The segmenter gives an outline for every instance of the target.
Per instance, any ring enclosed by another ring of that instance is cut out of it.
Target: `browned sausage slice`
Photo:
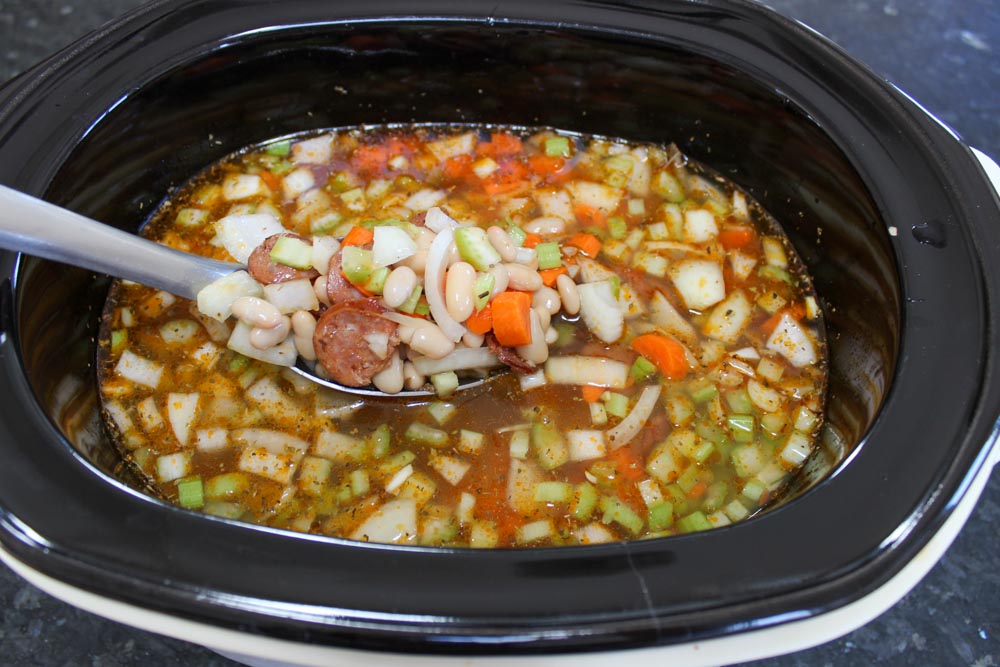
[[[525,374],[534,372],[538,369],[536,365],[522,358],[514,348],[501,345],[494,335],[492,331],[486,334],[485,341],[488,347],[497,357],[499,361],[517,372]]]
[[[313,343],[318,359],[334,381],[346,386],[359,387],[368,385],[374,375],[388,366],[399,343],[397,332],[398,325],[380,316],[386,310],[374,299],[357,299],[336,304],[326,310],[318,320],[313,339]],[[372,350],[371,341],[376,341],[382,334],[387,338],[386,357],[382,357]]]
[[[290,232],[277,234],[269,237],[259,246],[254,249],[248,260],[248,270],[255,280],[263,284],[271,284],[285,282],[298,279],[307,279],[312,280],[320,275],[315,269],[302,270],[273,261],[270,256],[272,248],[280,237],[284,236],[298,239],[311,244],[311,240]]]

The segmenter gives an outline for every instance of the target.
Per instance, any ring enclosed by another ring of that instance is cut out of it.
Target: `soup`
[[[822,317],[808,277],[778,224],[740,189],[668,146],[645,145],[543,129],[421,126],[347,129],[277,141],[235,154],[177,189],[152,217],[142,233],[173,248],[248,265],[201,291],[197,303],[122,280],[110,289],[99,342],[98,375],[106,420],[124,454],[165,500],[218,516],[353,540],[473,548],[569,545],[646,538],[703,530],[743,520],[771,502],[814,449],[823,409],[826,362]],[[346,386],[375,386],[386,397],[362,398],[315,384],[288,368],[297,361]],[[467,376],[488,378],[480,387],[456,391]],[[391,395],[426,388],[427,396]]]

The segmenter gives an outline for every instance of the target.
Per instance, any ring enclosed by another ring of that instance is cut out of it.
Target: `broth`
[[[423,126],[349,129],[276,141],[235,154],[183,185],[155,212],[142,234],[177,249],[227,260],[240,259],[277,231],[299,235],[293,244],[265,246],[249,270],[262,283],[285,271],[274,284],[315,283],[316,304],[295,309],[272,297],[294,325],[255,328],[284,332],[270,347],[237,342],[237,331],[254,332],[252,314],[232,317],[141,285],[116,281],[107,300],[99,342],[98,373],[106,420],[123,452],[167,501],[224,517],[348,539],[440,546],[503,547],[585,544],[692,532],[743,520],[771,502],[815,447],[823,410],[826,362],[822,317],[809,278],[777,223],[737,187],[670,147],[636,144],[540,129]],[[514,368],[478,388],[451,394],[456,373],[484,373],[487,366],[443,367],[414,339],[427,323],[444,328],[442,311],[454,316],[463,333],[441,357],[460,349]],[[434,386],[439,397],[364,399],[319,387],[273,362],[280,346],[319,361],[320,371],[386,386]],[[446,265],[469,264],[472,305],[435,309],[422,281],[439,237],[448,242]],[[527,304],[520,323],[544,349],[518,343],[499,313],[498,295]],[[405,264],[419,279],[403,303],[388,308],[393,272]],[[518,264],[541,279],[519,289],[503,289],[493,267]],[[479,236],[490,245],[451,248],[450,233],[475,227],[501,229]],[[401,238],[411,253],[382,266],[378,238]],[[267,228],[241,250],[227,229],[263,220]],[[322,328],[341,317],[328,340],[302,335],[295,318]],[[393,314],[384,339],[370,334]],[[285,254],[288,247],[306,252],[306,264]]]

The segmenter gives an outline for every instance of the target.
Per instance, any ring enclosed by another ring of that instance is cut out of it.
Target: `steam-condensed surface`
[[[99,351],[99,379],[108,424],[126,454],[168,501],[219,516],[355,540],[480,547],[569,545],[644,538],[708,529],[744,519],[770,501],[813,450],[822,414],[826,367],[822,320],[809,282],[778,226],[745,195],[670,148],[502,128],[423,127],[339,131],[270,144],[235,156],[179,188],[145,228],[146,236],[181,250],[250,264],[242,298],[237,305],[231,290],[209,290],[201,306],[140,285],[118,282],[108,298]],[[438,398],[362,400],[310,384],[284,366],[289,356],[309,359],[360,384],[425,386],[437,389]],[[449,394],[456,377],[499,364],[512,370],[479,389]],[[438,350],[431,344],[442,331],[449,344]]]

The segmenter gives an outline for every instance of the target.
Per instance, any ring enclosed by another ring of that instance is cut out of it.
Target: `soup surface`
[[[826,361],[821,312],[800,262],[776,223],[741,191],[670,147],[642,145],[547,130],[424,126],[340,130],[257,146],[213,166],[175,192],[152,217],[143,234],[173,248],[249,265],[201,291],[196,303],[140,285],[117,281],[107,302],[99,344],[98,374],[106,419],[124,453],[164,499],[218,516],[354,540],[468,547],[551,546],[646,538],[708,529],[744,519],[771,501],[814,449],[823,409]],[[387,393],[428,387],[430,396],[362,398],[316,385],[288,369],[297,359],[342,384],[377,387]],[[454,391],[463,376],[489,374],[493,376],[478,388]]]

